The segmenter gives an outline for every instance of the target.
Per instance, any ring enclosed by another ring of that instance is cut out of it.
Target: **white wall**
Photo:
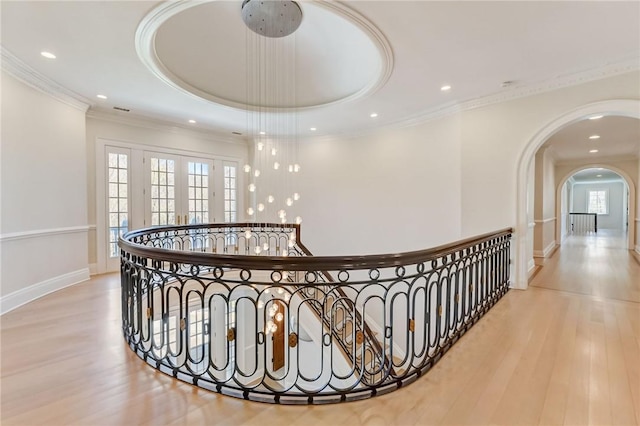
[[[2,253],[0,294],[3,312],[40,295],[88,278],[87,245],[87,183],[85,128],[85,112],[67,105],[33,88],[2,72],[1,186],[2,200],[0,229]]]
[[[637,98],[640,91],[640,72],[625,74],[477,108],[410,127],[379,130],[354,138],[340,137],[310,141],[301,147],[301,202],[303,221],[303,240],[315,254],[334,254],[386,252],[418,249],[516,225],[516,186],[518,162],[522,153],[538,131],[558,117],[577,107],[602,100]],[[554,218],[555,201],[549,201],[545,219]],[[546,236],[556,237],[552,223]],[[554,172],[548,169],[547,177],[553,176]]]
[[[637,206],[636,210],[638,218],[636,220],[636,230],[635,249],[640,255],[640,189],[638,189],[639,194],[636,198]],[[640,163],[637,168],[637,173],[636,188],[638,188],[638,184],[640,184]],[[640,158],[640,149],[637,156]]]
[[[587,209],[588,191],[605,190],[609,195],[609,214],[605,215],[598,215],[598,229],[624,230],[622,225],[626,223],[623,219],[626,214],[624,210],[624,199],[626,196],[626,185],[622,182],[610,182],[598,184],[594,183],[586,183],[576,182],[573,186],[573,212],[580,213],[586,213]]]
[[[142,119],[133,120],[117,116],[110,116],[106,114],[97,114],[90,111],[86,121],[86,157],[84,161],[89,166],[86,180],[88,201],[88,220],[92,226],[89,236],[89,250],[88,255],[90,264],[98,264],[97,253],[97,223],[96,210],[97,206],[96,193],[96,147],[99,139],[104,139],[146,146],[150,150],[161,148],[188,151],[196,155],[200,153],[224,157],[237,158],[240,169],[247,160],[247,144],[242,140],[226,140],[220,137],[209,134],[166,125],[158,122]],[[243,195],[243,186],[239,186],[239,194]],[[221,200],[222,193],[216,193]],[[242,212],[238,212],[241,218]]]
[[[385,130],[375,134],[351,138],[338,138],[311,141],[301,145],[300,162],[302,169],[300,176],[300,211],[303,218],[302,240],[315,255],[327,255],[387,253],[421,249],[454,241],[460,237],[460,123],[458,117],[452,117],[412,127]]]
[[[560,217],[557,219],[560,220],[560,244],[568,236],[570,228],[570,219],[569,214],[571,210],[570,207],[572,205],[573,193],[573,179],[570,179],[562,185],[561,196]]]
[[[537,166],[534,158],[532,166],[529,171],[527,186],[527,209],[528,237],[527,235],[528,243],[526,248],[527,270],[529,274],[535,266],[534,255],[535,225],[535,214],[534,210],[535,202],[535,171]]]
[[[555,119],[573,109],[594,102],[613,99],[638,99],[640,91],[640,75],[637,71],[625,74],[475,109],[462,113],[462,234],[467,236],[516,225],[517,166],[522,153],[538,132]]]
[[[535,179],[535,186],[534,215],[535,219],[534,242],[534,257],[548,257],[551,253],[556,244],[555,233],[556,222],[555,211],[555,197],[556,193],[555,176],[555,168],[554,159],[552,155],[551,148],[545,147],[539,150],[534,159]]]

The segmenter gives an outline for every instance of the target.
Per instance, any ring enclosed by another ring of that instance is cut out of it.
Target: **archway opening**
[[[604,167],[586,167],[560,179],[557,191],[556,206],[558,221],[556,229],[556,234],[559,246],[572,237],[573,244],[579,241],[583,244],[592,245],[606,245],[610,247],[626,249],[629,244],[633,244],[632,236],[629,231],[631,221],[630,214],[631,195],[634,181],[629,182],[621,175],[614,170]]]
[[[553,155],[553,148],[548,152],[550,139],[565,129],[569,129],[574,125],[591,121],[597,122],[601,118],[634,119],[637,130],[637,121],[640,117],[640,100],[613,100],[586,105],[570,111],[547,124],[532,138],[523,151],[518,164],[516,246],[515,279],[513,288],[527,289],[529,273],[536,265],[533,258],[536,228],[543,229],[546,222],[547,234],[552,236],[551,242],[562,235],[557,230],[560,225],[559,215],[553,201],[549,201],[546,207],[536,206],[536,197],[543,193],[536,185],[536,168],[540,172],[541,165],[535,161],[541,157]],[[582,158],[561,161],[563,169],[556,170],[556,163],[551,167],[547,167],[547,172],[553,170],[552,178],[547,174],[548,189],[545,199],[550,200],[554,199],[553,194],[560,193],[564,180],[561,185],[558,178],[567,178],[577,171],[590,167],[610,169],[622,176],[627,183],[629,196],[628,203],[628,232],[627,247],[632,250],[637,241],[636,222],[636,204],[637,192],[635,182],[638,165],[637,156],[640,142],[637,137],[632,141],[637,145],[630,155],[608,155],[599,148],[588,145],[606,141],[587,137],[581,148],[587,148]],[[554,249],[558,243],[554,242],[553,247],[548,240],[548,245],[542,247],[542,252]],[[631,165],[619,164],[619,160],[626,161]],[[570,169],[572,173],[565,175],[565,171]],[[535,217],[536,210],[543,213]]]

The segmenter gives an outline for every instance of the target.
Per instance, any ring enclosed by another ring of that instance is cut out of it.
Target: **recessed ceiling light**
[[[443,86],[442,86],[440,90],[445,92],[451,90],[452,87],[449,85],[445,85]]]
[[[371,113],[370,116],[371,118],[375,118],[379,115],[376,113]]]
[[[315,131],[318,129],[314,127],[312,127],[311,126],[310,131]]]
[[[264,131],[260,131],[259,133],[260,135],[264,135],[267,133]]]
[[[592,135],[588,137],[590,138],[589,139],[593,140],[598,139],[601,137],[598,135]]]
[[[191,119],[187,121],[190,123],[193,124],[197,123],[196,122],[196,121],[192,119]]]
[[[98,94],[97,97],[98,98],[105,100],[107,99],[107,96],[100,94]]]
[[[588,118],[590,119],[588,120],[596,120],[604,117],[602,116],[604,115],[596,115]]]
[[[596,177],[603,177],[601,176],[603,175],[600,174],[596,175]]]
[[[41,54],[44,57],[48,59],[56,59],[56,55],[55,55],[52,53],[46,51],[42,51]]]
[[[599,151],[597,149],[593,149],[588,152],[592,153],[596,153]]]

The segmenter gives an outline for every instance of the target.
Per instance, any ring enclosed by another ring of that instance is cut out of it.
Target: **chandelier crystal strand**
[[[298,152],[298,137],[296,56],[297,40],[295,31],[302,21],[302,11],[298,3],[286,0],[265,1],[257,0],[245,0],[242,4],[242,18],[247,26],[247,68],[252,75],[247,76],[248,92],[247,96],[248,114],[252,115],[250,132],[252,136],[253,160],[249,174],[250,180],[247,184],[253,216],[252,221],[260,223],[270,221],[285,223],[300,222],[295,214],[299,197],[297,192]],[[263,21],[268,16],[268,22]]]

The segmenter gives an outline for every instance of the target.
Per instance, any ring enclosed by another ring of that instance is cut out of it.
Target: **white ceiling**
[[[373,126],[381,126],[466,101],[516,90],[530,85],[549,84],[576,73],[598,70],[613,64],[638,62],[640,47],[640,2],[505,2],[351,1],[342,3],[375,27],[391,47],[393,70],[385,84],[380,89],[348,101],[297,112],[298,133],[304,136],[354,132]],[[130,1],[18,1],[1,3],[2,46],[38,72],[91,101],[93,110],[112,110],[113,106],[129,108],[131,113],[166,120],[187,126],[187,120],[196,119],[198,128],[223,132],[247,132],[247,111],[188,94],[161,80],[143,64],[136,52],[135,37],[138,26],[160,2]],[[157,56],[176,75],[216,97],[241,100],[246,81],[241,70],[247,37],[239,17],[241,1],[203,3],[172,18],[158,32]],[[353,22],[303,0],[303,14],[297,58],[299,69],[310,86],[301,91],[300,105],[324,103],[346,97],[375,78],[376,58],[368,41],[353,26]],[[39,55],[45,49],[58,55],[56,60],[47,60]],[[439,90],[444,83],[454,86],[448,94]],[[501,88],[502,81],[516,81],[512,87]],[[99,92],[108,96],[106,102],[95,98]],[[375,119],[368,118],[373,111],[380,115]],[[316,127],[318,131],[310,134],[309,127]]]
[[[624,182],[621,176],[614,172],[610,170],[601,168],[591,168],[580,171],[572,176],[575,182],[584,183],[611,182]]]
[[[544,145],[549,146],[556,161],[567,161],[579,159],[610,157],[637,157],[640,150],[640,120],[633,118],[614,116],[608,116],[595,120],[586,119],[573,124],[557,132]],[[594,149],[598,149],[598,153],[589,153]],[[597,139],[590,139],[591,136],[601,136]]]

